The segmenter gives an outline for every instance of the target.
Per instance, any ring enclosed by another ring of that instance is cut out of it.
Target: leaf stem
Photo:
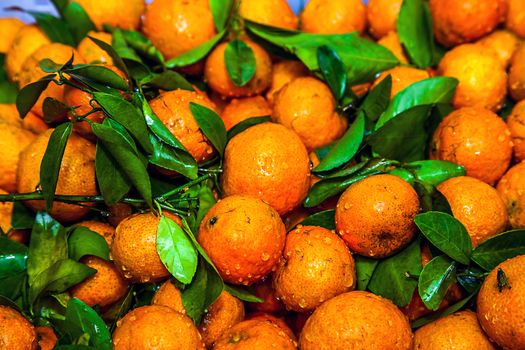
[[[164,202],[170,197],[174,195],[183,193],[187,191],[191,187],[195,185],[205,181],[213,177],[214,175],[213,173],[209,173],[200,177],[185,184],[167,192],[155,198],[155,200],[161,203]]]

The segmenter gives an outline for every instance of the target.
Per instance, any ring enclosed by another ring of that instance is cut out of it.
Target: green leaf
[[[237,86],[244,86],[252,79],[255,74],[256,68],[256,63],[255,56],[252,49],[243,41],[239,39],[235,39],[227,44],[224,54],[224,60],[227,72],[232,82]]]
[[[464,176],[466,172],[463,166],[448,161],[438,160],[423,160],[409,163],[407,166],[413,168],[413,172],[419,181],[433,186],[437,186],[448,179],[460,176]]]
[[[209,210],[217,201],[212,190],[213,189],[205,185],[200,187],[199,194],[199,206],[195,222],[195,231],[198,231],[198,228],[202,220]]]
[[[189,82],[180,74],[174,71],[168,70],[160,73],[153,73],[149,75],[140,81],[140,85],[146,85],[167,91],[173,91],[171,90],[181,89],[190,91],[194,91],[194,89],[190,82]]]
[[[226,27],[234,2],[233,0],[210,0],[209,2],[217,32],[223,31]]]
[[[73,125],[71,122],[67,122],[60,125],[54,129],[49,139],[49,141],[40,166],[40,182],[42,189],[42,194],[46,202],[47,211],[51,209],[54,198],[62,160],[68,140],[71,134]]]
[[[46,73],[55,73],[59,72],[64,66],[65,65],[56,63],[52,60],[48,58],[46,58],[39,61],[39,66],[42,71]]]
[[[104,237],[84,226],[77,226],[68,238],[68,249],[70,258],[77,261],[84,256],[90,255],[98,257],[107,261],[109,261],[109,247]]]
[[[7,236],[2,234],[0,237],[0,281],[8,277],[13,276],[24,273],[26,269],[26,263],[28,255],[28,248],[22,244],[16,242],[8,239]]]
[[[89,36],[90,40],[92,41],[109,55],[112,59],[114,65],[120,70],[125,73],[125,74],[129,79],[130,75],[126,65],[120,56],[115,50],[112,46],[105,42],[96,38],[92,37]]]
[[[194,117],[202,131],[222,157],[227,141],[227,132],[223,121],[216,112],[204,106],[191,102],[190,103],[190,109]]]
[[[59,14],[62,14],[64,10],[68,4],[68,0],[51,0],[51,1]]]
[[[388,75],[375,87],[369,92],[360,107],[359,110],[364,112],[367,118],[371,121],[376,121],[389,105],[391,92],[392,83],[392,79],[391,75]]]
[[[75,47],[76,45],[74,38],[66,22],[49,14],[32,11],[26,11],[34,18],[38,25],[46,35],[52,42],[56,42],[64,44],[70,46]]]
[[[149,39],[139,32],[131,30],[122,30],[122,35],[124,38],[126,43],[132,48],[140,55],[155,62],[162,63],[164,62],[164,58],[162,54],[153,44]]]
[[[379,260],[369,258],[358,255],[354,256],[356,270],[357,286],[357,290],[366,290],[370,281],[379,262]]]
[[[69,107],[62,102],[50,97],[45,97],[42,107],[44,115],[43,118],[46,123],[51,124],[63,121],[67,115],[69,111]]]
[[[48,86],[55,76],[54,74],[43,77],[38,81],[28,84],[21,89],[16,99],[16,104],[19,114],[23,118],[29,113],[35,104],[38,100],[41,94]]]
[[[194,177],[194,172],[192,167],[187,165],[192,163],[193,158],[183,151],[172,147],[161,141],[154,135],[150,133],[150,141],[153,146],[153,152],[149,160],[150,163],[165,169],[177,172],[187,177]]]
[[[129,88],[128,83],[120,76],[112,70],[104,66],[100,65],[77,65],[72,68],[67,70],[66,70],[72,77],[77,78],[82,77],[91,81],[105,85],[116,89],[123,90],[128,90]]]
[[[344,64],[335,50],[329,46],[323,45],[318,47],[317,54],[318,65],[324,79],[330,87],[335,98],[339,100],[344,96],[346,89],[346,72]]]
[[[35,213],[24,205],[22,202],[13,202],[13,210],[11,220],[11,227],[14,229],[18,229],[22,230],[27,229],[31,229],[35,222]]]
[[[456,281],[456,263],[447,257],[442,255],[434,258],[427,264],[424,267],[419,277],[418,290],[420,297],[427,308],[434,311],[438,310],[439,307],[449,288]]]
[[[136,51],[129,47],[129,46],[123,32],[120,28],[113,28],[112,34],[112,46],[116,52],[122,59],[138,63],[143,65],[142,59],[136,52]]]
[[[77,44],[83,39],[87,36],[88,32],[96,30],[95,26],[84,9],[78,3],[74,2],[70,2],[63,10],[62,14],[64,19],[68,26]]]
[[[449,214],[433,211],[416,215],[414,221],[423,234],[433,245],[452,259],[465,265],[469,264],[472,252],[472,245],[470,237],[465,228],[459,221]]]
[[[235,136],[238,134],[251,127],[262,123],[269,122],[272,120],[269,116],[261,116],[259,117],[252,117],[244,120],[233,126],[227,133],[227,139],[230,140]]]
[[[491,271],[498,265],[506,260],[516,256],[525,254],[525,230],[522,229],[518,230],[512,230],[496,235],[481,243],[476,247],[472,253],[472,261],[487,271]]]
[[[399,307],[403,307],[409,304],[414,291],[417,286],[417,278],[422,268],[420,246],[419,248],[420,241],[416,239],[406,248],[397,254],[379,262],[368,285],[368,289],[374,293],[389,299]]]
[[[171,59],[166,62],[166,67],[172,69],[172,68],[183,67],[193,64],[199,61],[205,57],[220,41],[226,32],[227,31],[223,30],[216,35],[211,39],[204,43],[178,56]]]
[[[318,226],[323,227],[330,230],[335,230],[335,212],[334,208],[329,210],[321,211],[308,216],[303,220],[300,224],[304,226]]]
[[[264,300],[256,296],[254,292],[248,287],[244,287],[225,284],[224,286],[224,290],[233,296],[243,301],[247,302],[256,303],[260,303],[264,301]]]
[[[415,329],[419,328],[425,325],[441,318],[452,314],[460,310],[468,304],[477,294],[477,292],[471,294],[467,297],[449,307],[442,311],[438,312],[432,313],[417,320],[412,323],[412,328]]]
[[[6,80],[0,80],[0,104],[12,104],[16,103],[18,93],[18,89],[16,85]]]
[[[102,143],[97,143],[95,165],[97,182],[101,193],[107,205],[112,205],[120,201],[131,190],[131,184],[124,172]]]

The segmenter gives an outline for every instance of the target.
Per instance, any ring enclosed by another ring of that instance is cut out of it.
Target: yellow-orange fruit
[[[525,3],[521,0],[507,0],[508,7],[508,11],[506,21],[506,27],[522,38],[525,38]]]
[[[105,239],[109,247],[112,244],[114,235],[115,235],[115,229],[110,225],[99,221],[91,220],[86,220],[88,221],[83,221],[78,224],[78,226],[82,226],[87,228],[92,231],[99,234],[100,235]]]
[[[2,350],[37,350],[38,346],[36,332],[32,324],[17,311],[7,306],[0,306],[0,345]]]
[[[287,1],[285,0],[241,0],[239,8],[239,14],[243,17],[252,21],[275,27],[287,29],[297,29],[297,24],[298,20]]]
[[[413,238],[417,230],[413,220],[415,216],[419,211],[419,201],[417,193],[407,182],[398,177],[387,174],[382,174],[369,177],[350,186],[341,196],[336,206],[335,220],[337,231],[349,246],[351,250],[361,255],[377,258],[384,258],[396,252],[406,246]]]
[[[297,341],[295,334],[293,332],[287,324],[284,318],[277,317],[271,314],[260,312],[249,315],[247,318],[249,320],[255,320],[268,321],[276,325],[284,331],[287,336],[295,342]]]
[[[486,109],[477,107],[457,109],[443,119],[434,133],[430,149],[430,159],[447,160],[464,166],[466,170],[466,175],[470,176],[491,184],[495,183],[505,172],[511,161],[513,148],[511,134],[504,121],[496,114]]]
[[[368,292],[360,291],[352,291],[340,295],[329,300],[316,309],[305,325],[301,333],[299,343],[301,350],[337,350],[360,349],[412,349],[413,336],[407,319],[393,303],[386,299]]]
[[[433,20],[434,34],[438,42],[447,47],[451,47],[460,44],[473,41],[491,32],[500,23],[504,21],[507,13],[507,0],[430,0],[430,8]]]
[[[98,194],[95,176],[95,145],[73,133],[68,140],[62,160],[55,194],[60,195],[68,195],[91,196]],[[17,175],[17,190],[22,193],[33,192],[40,181],[40,165],[46,149],[52,130],[50,129],[39,136],[21,152]],[[54,202],[49,215],[62,222],[71,222],[78,221],[90,211],[89,207],[81,206],[59,202]],[[45,201],[29,201],[25,204],[35,211],[45,211]]]
[[[8,52],[16,36],[21,29],[25,25],[22,21],[16,18],[0,18],[0,37],[3,39],[0,43],[0,53],[4,53]]]
[[[0,160],[0,189],[3,189],[9,192],[15,192],[17,187],[16,182],[16,176],[19,163],[19,154],[35,139],[35,135],[29,131],[23,129],[19,126],[5,123],[0,119],[0,147],[3,151]]]
[[[100,106],[95,101],[91,102],[93,98],[91,94],[71,86],[67,85],[63,88],[63,100],[67,106],[75,108],[75,115],[84,115],[92,111],[92,102],[94,106]],[[96,141],[90,124],[84,120],[80,122],[75,122],[74,129],[78,134],[91,140]],[[92,122],[97,123],[102,123],[105,117],[103,111],[98,111],[88,115],[86,118]],[[68,113],[69,120],[74,120],[73,114]]]
[[[503,262],[491,271],[484,281],[478,295],[477,302],[477,313],[478,319],[483,329],[489,337],[492,340],[503,349],[521,349],[525,348],[525,329],[524,325],[525,315],[525,255],[520,255]]]
[[[510,168],[498,183],[497,190],[506,207],[510,224],[513,229],[521,229],[525,228],[525,181],[522,180],[525,178],[525,162],[522,162]]]
[[[387,34],[383,36],[379,39],[377,43],[387,48],[394,54],[401,64],[408,64],[408,59],[406,55],[403,47],[401,43],[398,35],[396,31],[392,31]]]
[[[104,24],[125,29],[135,30],[139,28],[141,17],[143,15],[145,8],[145,0],[70,0],[70,2],[74,2],[81,5],[95,25],[98,30],[102,30]]]
[[[0,202],[0,228],[3,233],[5,233],[9,231],[11,227],[11,221],[13,209],[13,202]],[[4,195],[8,193],[7,192],[1,189],[0,190],[0,195]]]
[[[391,69],[385,71],[380,74],[376,79],[372,87],[373,88],[389,75],[390,75],[392,79],[391,98],[395,96],[395,95],[409,86],[417,82],[430,78],[429,73],[425,70],[410,67],[402,66],[398,66]]]
[[[520,43],[520,41],[517,36],[513,33],[509,31],[505,30],[497,30],[482,38],[476,42],[483,46],[492,49],[496,53],[501,62],[505,68],[509,65],[514,53],[518,47]]]
[[[274,269],[283,251],[286,234],[284,225],[277,212],[267,204],[255,197],[234,195],[224,198],[213,206],[204,217],[199,229],[198,241],[214,263],[224,280],[236,284],[251,284],[260,280]]]
[[[273,112],[265,98],[261,96],[254,96],[256,97],[251,97],[239,99],[233,99],[224,109],[221,114],[221,117],[225,125],[227,130],[231,129],[235,125],[249,118],[254,117],[268,116]]]
[[[478,44],[463,44],[447,52],[439,64],[439,71],[440,75],[453,77],[459,80],[459,82],[452,102],[455,108],[468,107],[483,107],[495,111],[499,110],[501,107],[507,92],[507,76],[503,67],[497,55],[493,50]]]
[[[514,100],[519,101],[525,99],[525,44],[521,44],[515,52],[512,58],[509,72],[508,81],[509,93]]]
[[[156,292],[152,300],[152,305],[157,305],[166,306],[182,314],[186,314],[186,310],[183,303],[180,291],[170,280],[166,280]]]
[[[525,101],[519,101],[513,108],[510,114],[506,120],[507,126],[510,131],[514,148],[514,158],[519,161],[525,160]]]
[[[93,37],[94,38],[102,41],[110,45],[112,44],[112,35],[108,33],[92,31],[88,33],[88,37],[84,38],[77,46],[77,50],[84,59],[86,63],[95,63],[112,64],[113,61],[109,54],[101,48],[93,41],[89,37]]]
[[[353,289],[356,282],[354,261],[343,240],[331,231],[321,227],[311,226],[300,226],[287,235],[283,256],[273,277],[273,282],[277,296],[285,305],[289,309],[300,312],[308,312],[314,310],[325,301],[335,296]]]
[[[117,323],[117,327],[113,334],[114,350],[147,349],[182,350],[203,350],[204,348],[199,332],[189,317],[164,306],[152,305],[137,308],[129,312]]]
[[[43,119],[32,112],[28,112],[24,119],[21,119],[15,104],[0,104],[0,123],[4,123],[8,124],[28,130],[35,134],[39,134],[49,129],[49,127],[43,120]]]
[[[285,60],[280,62],[275,63],[272,68],[272,73],[271,84],[269,89],[266,94],[266,98],[269,103],[273,104],[275,94],[285,85],[290,82],[296,78],[300,77],[307,76],[309,73],[307,69],[302,62],[298,61],[289,60]]]
[[[310,0],[300,14],[301,31],[312,33],[329,34],[337,34],[348,33],[357,31],[362,33],[366,26],[366,6],[359,0]]]
[[[297,135],[292,131],[281,125],[272,123],[262,123],[249,128],[231,139],[225,149],[222,185],[225,195],[239,194],[256,196],[269,204],[281,215],[285,214],[298,207],[306,196],[309,188],[310,176],[310,162],[306,148]],[[286,196],[282,195],[282,190],[286,190]]]
[[[110,214],[108,218],[107,218],[109,223],[114,227],[117,227],[119,223],[132,214],[132,208],[130,205],[123,203],[117,203],[113,205],[112,205],[108,208]]]
[[[251,48],[255,56],[256,70],[251,80],[243,86],[236,86],[230,78],[227,71],[225,63],[225,51],[228,43],[224,42],[215,47],[209,55],[205,63],[204,77],[210,88],[225,97],[242,97],[260,94],[268,88],[271,82],[272,63],[269,54],[260,46],[253,41],[243,41]]]
[[[247,303],[247,306],[250,311],[275,314],[275,313],[279,313],[284,310],[284,306],[282,302],[276,297],[275,290],[273,286],[271,278],[267,278],[262,281],[253,285],[252,289],[255,296],[262,300],[262,302],[251,302]]]
[[[369,32],[377,39],[382,38],[391,32],[397,30],[397,19],[403,0],[368,0],[367,16],[369,27]]]
[[[40,346],[39,350],[52,350],[55,346],[58,340],[57,336],[52,328],[47,326],[40,326],[35,328],[36,330],[38,341],[38,345]]]
[[[143,30],[145,34],[162,53],[166,59],[170,59],[188,51],[211,39],[216,33],[213,17],[208,0],[154,0],[147,7],[143,20]]]
[[[335,112],[336,102],[329,87],[321,81],[312,77],[300,77],[285,85],[276,95],[273,108],[272,120],[283,125],[296,132],[307,149],[311,150],[326,146],[341,137],[345,131],[347,126],[347,119]]]
[[[199,329],[206,347],[210,349],[222,335],[234,325],[244,320],[244,303],[224,290],[219,297],[208,309],[201,322]]]

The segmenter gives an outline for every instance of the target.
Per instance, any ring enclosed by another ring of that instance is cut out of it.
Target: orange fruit
[[[91,101],[93,98],[91,94],[71,86],[67,85],[63,89],[63,97],[64,103],[71,107],[75,108],[75,115],[84,115],[92,110]],[[97,140],[92,131],[91,125],[85,121],[80,121],[74,123],[74,130],[82,136],[94,141]],[[96,111],[85,118],[95,123],[102,123],[105,117],[103,111]],[[71,120],[75,120],[72,114],[68,112],[68,118]],[[95,100],[92,105],[99,106]]]
[[[216,46],[211,52],[205,62],[204,77],[210,88],[225,97],[241,97],[252,96],[263,93],[269,87],[271,80],[272,63],[269,55],[261,46],[251,41],[243,40],[252,50],[255,57],[256,69],[253,77],[245,86],[236,86],[231,80],[226,69],[225,62],[225,51],[228,43],[224,42]]]
[[[262,123],[249,128],[231,139],[226,146],[223,163],[222,187],[225,195],[250,195],[260,198],[269,204],[281,215],[285,214],[298,207],[306,196],[309,188],[310,178],[310,162],[305,146],[294,132],[281,125],[272,123]],[[282,195],[282,190],[286,190],[286,196]]]
[[[430,76],[427,71],[415,68],[404,66],[398,66],[391,69],[385,71],[380,74],[373,83],[372,88],[376,86],[385,78],[390,75],[392,79],[391,98],[392,98],[398,93],[413,84],[420,81],[430,78]]]
[[[179,289],[170,281],[172,280],[168,280],[164,282],[156,292],[152,300],[152,305],[157,305],[166,306],[182,314],[186,314],[186,312]]]
[[[430,149],[430,159],[447,160],[464,166],[466,170],[466,175],[470,176],[491,184],[495,183],[505,172],[511,162],[513,145],[510,132],[505,123],[498,115],[486,109],[477,107],[469,107],[455,110],[443,119],[434,133]]]
[[[525,62],[524,64],[525,56],[525,44],[521,44],[515,52],[512,58],[509,72],[508,81],[509,94],[514,100],[519,101],[525,99]]]
[[[507,210],[511,227],[515,229],[520,229],[525,228],[525,184],[523,181],[525,174],[525,162],[518,163],[520,164],[515,165],[508,170],[498,183],[497,190]]]
[[[366,26],[366,6],[359,0],[310,0],[306,5],[300,15],[301,30],[305,32],[324,34],[337,34],[348,33],[357,31],[362,33]]]
[[[394,31],[390,31],[389,33],[381,37],[377,42],[379,44],[385,47],[391,51],[399,61],[402,64],[408,64],[409,62],[399,38],[398,34]]]
[[[367,16],[369,27],[369,32],[377,39],[382,38],[391,32],[397,30],[397,19],[403,0],[368,0]]]
[[[95,196],[97,192],[95,173],[95,145],[73,133],[70,137],[66,146],[61,165],[55,194],[62,195]],[[39,136],[21,152],[17,175],[17,190],[22,193],[33,192],[39,183],[40,179],[40,165],[52,132],[52,128]],[[90,211],[89,207],[81,206],[54,201],[50,214],[57,220],[64,222],[72,222],[80,220]],[[35,211],[45,211],[45,201],[29,201],[25,204]]]
[[[512,31],[521,38],[525,38],[525,3],[520,0],[507,0],[508,6],[508,11],[506,21],[506,27]]]
[[[253,320],[268,321],[276,325],[284,331],[287,336],[295,342],[297,341],[295,334],[293,332],[287,324],[285,320],[282,318],[277,317],[271,314],[260,312],[249,315],[247,318],[249,320]]]
[[[505,30],[497,30],[477,41],[481,45],[491,49],[495,52],[502,63],[504,67],[508,67],[509,64],[514,53],[518,47],[520,42],[519,38],[513,33],[509,31]]]
[[[266,98],[268,102],[272,105],[274,100],[275,95],[282,87],[296,78],[305,76],[309,75],[308,69],[304,65],[301,61],[284,60],[274,64],[272,68],[272,73],[271,84],[269,89],[266,94]]]
[[[314,310],[325,301],[335,296],[353,289],[356,282],[354,261],[343,240],[333,232],[322,227],[310,226],[300,226],[287,235],[283,256],[273,277],[273,282],[275,289],[276,295],[285,305],[289,309],[300,312],[308,312]]]
[[[38,116],[32,112],[30,112],[26,115],[24,119],[21,119],[15,104],[0,104],[0,123],[5,123],[31,131],[32,133],[39,134],[49,129],[49,126]]]
[[[124,29],[135,30],[139,28],[141,17],[143,15],[145,8],[145,4],[144,0],[70,0],[70,2],[75,2],[82,6],[99,31],[103,29],[104,24]]]
[[[232,99],[225,107],[221,114],[221,117],[225,125],[227,130],[231,129],[235,125],[249,118],[254,117],[269,116],[272,111],[267,101],[261,96],[254,96],[256,97],[251,97],[239,99]]]
[[[347,127],[347,119],[336,112],[336,101],[330,89],[324,82],[312,77],[300,77],[287,84],[276,94],[273,108],[272,121],[279,123],[296,132],[307,149],[311,150],[325,146],[340,138],[344,133]]]
[[[439,73],[444,76],[454,77],[459,80],[459,84],[457,88],[452,102],[455,108],[468,107],[483,107],[495,111],[499,110],[502,106],[507,90],[507,76],[499,58],[493,50],[478,44],[463,44],[447,52],[439,64]]]
[[[162,53],[166,59],[170,59],[188,51],[211,39],[216,33],[214,21],[209,5],[209,1],[205,0],[154,0],[148,5],[143,18],[143,29],[144,33]]]
[[[480,326],[475,313],[469,310],[465,310],[442,318],[428,324],[418,329],[414,335],[414,349],[425,350],[447,350],[445,349],[466,350],[474,349],[483,350],[497,350],[484,333]]]
[[[0,202],[0,229],[5,233],[9,231],[11,227],[11,221],[13,209],[13,202]],[[0,190],[0,195],[4,195],[8,193],[7,192],[1,189]]]
[[[38,346],[35,329],[29,321],[17,311],[7,306],[0,306],[0,343],[2,350],[36,350]]]
[[[464,43],[473,41],[493,31],[498,24],[504,21],[507,13],[507,5],[506,0],[430,0],[430,8],[433,20],[434,34],[438,42],[447,47],[452,47]]]
[[[305,325],[301,333],[299,343],[301,350],[336,350],[359,349],[412,349],[413,336],[407,319],[393,303],[386,299],[368,292],[360,291],[352,291],[340,295],[329,300],[316,309]]]
[[[244,320],[244,303],[227,292],[223,291],[218,298],[208,309],[201,322],[199,329],[206,347],[211,348],[220,337],[229,329],[236,324]]]
[[[503,349],[521,349],[525,348],[525,327],[522,326],[525,319],[525,300],[523,291],[525,290],[525,255],[519,255],[500,264],[489,273],[482,285],[477,298],[477,313],[478,319],[483,329],[489,337],[492,340]],[[506,284],[497,277],[503,273],[508,283]]]
[[[24,23],[20,20],[16,18],[0,18],[0,37],[2,37],[2,41],[0,44],[0,53],[4,53],[8,52],[16,36],[22,27],[24,27]]]
[[[92,220],[82,221],[82,222],[78,223],[78,226],[83,226],[100,235],[104,238],[109,246],[112,244],[115,233],[115,229],[110,225],[99,221]]]
[[[286,234],[285,227],[278,214],[274,209],[258,198],[247,196],[234,195],[225,198],[218,202],[208,211],[201,224],[199,230],[198,241],[214,263],[223,279],[228,282],[236,284],[251,284],[260,280],[274,269],[283,251]]]
[[[239,12],[240,16],[250,20],[256,22],[275,27],[294,30],[297,29],[297,24],[298,20],[287,1],[285,0],[240,0]]]
[[[407,182],[398,177],[386,174],[372,176],[351,185],[340,197],[336,207],[335,220],[337,231],[352,251],[365,256],[377,258],[383,258],[393,254],[407,245],[412,239],[417,231],[413,219],[419,211],[419,201],[417,193]]]
[[[38,341],[38,345],[40,346],[39,350],[52,350],[55,346],[58,340],[57,336],[52,328],[47,326],[40,326],[35,328],[36,330]]]
[[[90,31],[84,39],[77,45],[77,50],[87,63],[95,63],[112,64],[113,60],[112,59],[107,52],[102,49],[94,42],[88,37],[92,37],[99,40],[100,40],[110,45],[112,44],[112,35],[108,33],[102,32]]]
[[[514,146],[514,158],[519,161],[525,160],[525,101],[519,101],[513,108],[510,114],[506,120],[507,126],[510,131],[512,139]]]
[[[144,349],[187,350],[199,350],[204,349],[200,335],[197,329],[189,317],[164,306],[152,305],[139,307],[129,312],[117,323],[117,327],[113,334],[113,344],[115,350]]]
[[[267,278],[253,285],[252,284],[252,288],[254,295],[263,300],[262,302],[251,302],[247,303],[248,309],[255,312],[270,313],[279,313],[285,309],[282,303],[276,296],[275,290],[272,284],[272,278]]]
[[[132,209],[130,205],[123,203],[117,203],[113,205],[112,205],[108,208],[109,212],[108,221],[113,227],[117,227],[119,223],[132,214]]]

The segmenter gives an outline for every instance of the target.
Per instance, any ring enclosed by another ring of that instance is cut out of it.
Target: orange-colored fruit
[[[75,108],[75,115],[84,115],[88,113],[92,110],[91,101],[93,98],[91,94],[71,86],[67,85],[63,88],[63,99],[65,104],[71,107]],[[75,122],[74,126],[74,130],[79,134],[86,138],[96,140],[92,131],[91,125],[85,121]],[[105,117],[103,111],[96,111],[85,118],[95,123],[101,123]],[[68,116],[70,120],[74,120],[74,117],[68,112]],[[94,100],[93,105],[100,106]]]
[[[123,203],[117,203],[113,205],[112,205],[108,208],[109,210],[108,222],[114,227],[117,227],[119,223],[132,214],[132,208],[130,205]]]
[[[377,39],[383,38],[392,31],[396,31],[397,27],[397,19],[403,0],[368,0],[367,16],[369,27],[369,32]]]
[[[49,126],[38,116],[32,112],[30,112],[26,115],[24,119],[21,119],[15,104],[0,104],[0,123],[5,123],[28,130],[35,134],[39,134],[49,129]]]
[[[525,44],[521,44],[515,52],[512,58],[509,73],[508,80],[509,94],[514,100],[519,101],[525,99]]]
[[[477,302],[477,313],[478,319],[483,329],[489,337],[492,340],[503,349],[521,349],[525,348],[525,328],[523,325],[525,318],[525,273],[525,255],[519,255],[500,264],[490,272],[483,283],[478,295]]]
[[[430,8],[433,20],[434,34],[438,42],[447,47],[452,47],[464,43],[473,41],[493,31],[498,24],[504,21],[507,13],[507,4],[506,0],[430,0]]]
[[[326,300],[353,289],[356,282],[354,261],[343,240],[333,232],[321,227],[311,226],[300,226],[288,234],[283,256],[273,277],[273,282],[277,297],[284,303],[287,308],[299,312],[306,312],[313,311]]]
[[[443,119],[434,133],[430,151],[430,159],[447,160],[464,166],[466,170],[466,175],[470,176],[491,184],[495,183],[505,172],[511,162],[513,145],[510,132],[505,123],[498,115],[486,109],[477,107],[462,108],[452,112]]]
[[[373,84],[372,89],[376,86],[385,78],[390,75],[392,79],[391,98],[395,96],[395,95],[409,86],[417,82],[430,78],[429,73],[425,70],[404,66],[398,66],[391,69],[385,71],[380,74],[376,79]]]
[[[514,143],[514,158],[519,161],[525,160],[525,100],[521,101],[514,106],[511,113],[507,118],[506,122],[511,134],[513,145]]]
[[[285,0],[241,0],[239,8],[239,14],[243,17],[252,21],[275,27],[287,29],[297,29],[297,24],[298,20],[287,1]]]
[[[392,31],[387,34],[383,36],[379,39],[377,43],[387,48],[394,54],[401,64],[409,64],[408,59],[403,48],[398,35],[396,31]]]
[[[83,226],[100,235],[105,239],[109,247],[112,244],[115,233],[115,229],[110,225],[99,221],[91,220],[86,220],[88,221],[83,221],[78,224],[78,226]]]
[[[283,251],[286,234],[284,225],[277,212],[271,207],[258,198],[247,196],[234,195],[225,198],[217,203],[208,211],[201,224],[199,230],[198,241],[214,263],[224,280],[231,283],[248,285],[260,280],[274,269]]]
[[[7,306],[0,306],[0,345],[3,350],[36,350],[38,347],[36,331],[32,324],[17,311]]]
[[[157,305],[166,306],[182,314],[186,314],[186,310],[183,303],[180,291],[170,280],[166,280],[156,292],[152,300],[152,305]]]
[[[465,44],[457,47],[446,53],[439,64],[439,73],[444,76],[454,77],[459,80],[453,101],[454,108],[469,107],[481,107],[496,111],[500,109],[506,95],[507,89],[507,77],[504,69],[497,55],[493,50],[478,44]]]
[[[350,186],[341,196],[337,204],[335,218],[337,231],[349,246],[351,250],[361,255],[377,258],[383,258],[393,254],[407,245],[412,239],[417,231],[413,219],[419,211],[419,201],[417,193],[407,182],[398,177],[387,174],[382,174],[369,177]]]
[[[283,125],[297,133],[306,147],[311,150],[326,146],[341,137],[345,131],[347,126],[347,119],[335,112],[336,102],[329,87],[321,81],[312,77],[300,77],[287,84],[276,94],[273,109],[272,120]]]
[[[289,338],[293,340],[294,342],[297,341],[295,334],[293,332],[287,324],[285,320],[282,318],[277,317],[271,314],[260,312],[249,315],[247,318],[249,320],[253,320],[268,321],[273,323],[283,330]]]
[[[13,202],[0,202],[0,228],[3,233],[5,233],[9,231],[11,227],[11,221],[13,209]],[[0,195],[4,195],[8,193],[7,192],[1,189],[0,190]]]
[[[224,109],[221,114],[221,117],[225,125],[227,130],[231,129],[235,125],[249,118],[254,117],[268,116],[273,112],[265,98],[261,96],[254,96],[256,97],[251,97],[239,99],[233,99]]]
[[[359,349],[412,349],[413,336],[407,319],[395,305],[388,300],[368,292],[360,291],[352,291],[340,295],[331,299],[318,307],[306,323],[300,336],[299,344],[301,350],[336,350]]]
[[[89,38],[90,37],[100,40],[110,45],[112,44],[112,35],[108,33],[92,31],[88,33],[88,37],[84,38],[77,46],[77,50],[87,63],[95,63],[112,64],[113,60],[112,59],[107,52],[102,49],[94,42]]]
[[[145,0],[70,0],[70,2],[75,2],[82,6],[99,31],[103,29],[104,24],[125,29],[135,30],[139,28],[141,17],[145,10]]]
[[[508,67],[512,58],[514,53],[518,47],[520,42],[519,38],[513,33],[509,31],[505,30],[496,30],[490,34],[480,39],[477,43],[481,44],[481,45],[491,49],[495,52],[502,63],[504,67]]]
[[[230,78],[225,65],[225,51],[228,43],[224,42],[215,47],[209,55],[205,64],[204,75],[205,81],[209,84],[210,88],[225,97],[245,97],[260,94],[268,88],[271,82],[272,63],[269,54],[259,45],[251,41],[245,40],[244,42],[251,48],[254,54],[256,63],[256,70],[251,80],[245,86],[236,86]]]
[[[510,168],[500,180],[497,186],[497,190],[507,210],[510,225],[514,229],[521,229],[525,228],[525,183],[523,180],[525,177],[525,162],[522,162]]]
[[[307,69],[302,62],[298,61],[289,60],[285,60],[280,62],[275,63],[272,68],[272,73],[271,84],[269,89],[266,94],[266,99],[272,106],[275,94],[285,85],[295,79],[299,77],[303,77],[308,75],[309,73]]]
[[[300,15],[301,28],[303,32],[326,34],[337,34],[348,33],[357,31],[362,33],[366,26],[366,6],[359,0],[310,0],[304,8]]]
[[[0,43],[0,53],[4,53],[4,54],[8,52],[16,36],[21,29],[25,25],[22,21],[16,18],[0,18],[0,36],[2,40]]]
[[[521,0],[507,0],[508,7],[508,11],[506,21],[506,27],[512,31],[521,38],[525,38],[525,3]]]
[[[272,123],[262,123],[249,128],[231,139],[225,149],[222,185],[225,195],[239,194],[256,196],[269,204],[281,215],[285,214],[298,207],[306,196],[309,188],[310,178],[310,161],[305,147],[298,136],[292,131],[281,125]],[[284,197],[282,191],[287,191]]]
[[[189,317],[164,306],[152,305],[137,308],[129,312],[117,323],[117,327],[113,334],[114,350],[147,349],[180,350],[204,350],[201,337],[197,329]]]
[[[40,326],[35,328],[37,335],[38,340],[39,350],[52,350],[55,346],[58,340],[57,336],[52,328],[47,326]]]
[[[255,312],[269,313],[273,314],[275,313],[279,313],[284,310],[284,306],[280,300],[276,297],[275,290],[273,286],[271,278],[267,278],[260,282],[253,285],[252,288],[254,295],[263,300],[262,302],[251,302],[247,303],[248,309]]]
[[[469,310],[465,310],[439,319],[420,328],[414,333],[414,349],[423,350],[468,350],[472,349],[483,350],[497,350],[484,333],[480,326],[475,313]]]
[[[215,26],[208,0],[154,0],[147,7],[143,20],[143,30],[145,34],[162,53],[166,59],[170,59],[188,51],[211,39],[216,33]]]

